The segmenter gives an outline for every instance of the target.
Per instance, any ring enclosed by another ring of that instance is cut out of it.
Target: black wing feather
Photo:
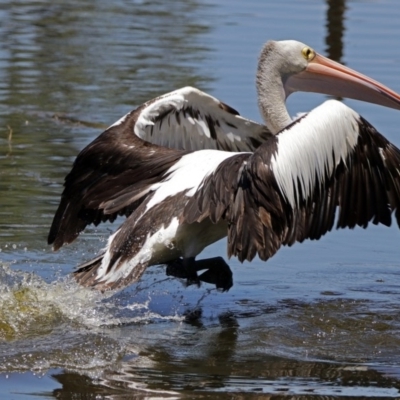
[[[123,124],[111,127],[81,151],[74,163],[72,170],[65,178],[64,189],[59,206],[54,217],[47,242],[57,249],[66,243],[71,243],[88,224],[98,224],[105,221],[112,221],[119,215],[129,215],[141,202],[148,192],[150,186],[161,179],[169,168],[187,152],[153,145],[142,140],[133,134],[132,124],[137,118],[134,112],[129,114]]]

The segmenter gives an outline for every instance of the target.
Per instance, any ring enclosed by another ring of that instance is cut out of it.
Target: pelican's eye
[[[316,55],[314,50],[309,47],[304,47],[301,52],[302,52],[303,57],[308,61],[311,61],[315,56]]]

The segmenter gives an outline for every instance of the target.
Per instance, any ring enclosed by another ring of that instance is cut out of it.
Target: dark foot
[[[177,278],[185,279],[187,278],[187,274],[186,270],[183,265],[183,259],[179,258],[179,259],[173,261],[167,264],[166,265],[166,274],[167,276],[171,276]]]
[[[232,272],[228,265],[222,257],[217,257],[213,258],[194,261],[194,259],[178,259],[168,264],[167,265],[166,272],[167,276],[171,276],[187,280],[187,285],[195,283],[200,286],[200,281],[208,283],[215,284],[217,289],[224,291],[228,291],[233,285]],[[197,274],[198,271],[205,270],[207,270],[199,276]]]
[[[195,265],[195,261],[194,258],[189,258],[181,259],[181,258],[167,264],[166,272],[167,276],[171,276],[182,279],[186,279],[186,285],[188,286],[192,284],[196,284],[200,287],[200,282]]]
[[[232,271],[228,265],[222,257],[217,257],[212,259],[200,260],[199,259],[198,263],[203,263],[207,265],[207,270],[199,276],[199,279],[204,282],[215,284],[217,289],[224,291],[228,291],[233,285]]]

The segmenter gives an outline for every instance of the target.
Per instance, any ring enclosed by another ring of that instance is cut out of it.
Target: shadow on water
[[[62,190],[61,184],[78,151],[103,129],[135,106],[159,94],[186,85],[217,91],[215,76],[229,77],[231,69],[241,72],[231,80],[241,88],[247,54],[239,42],[286,37],[297,31],[279,21],[283,14],[288,19],[286,8],[277,3],[268,7],[258,2],[225,2],[220,6],[192,0],[171,2],[138,0],[109,2],[103,1],[74,4],[46,1],[5,2],[0,8],[0,139],[0,396],[27,394],[64,399],[109,398],[277,398],[398,397],[400,388],[399,354],[400,340],[399,275],[397,269],[398,250],[384,243],[380,254],[369,249],[368,242],[346,266],[327,259],[325,242],[321,241],[319,252],[305,242],[307,261],[283,256],[261,268],[258,260],[244,266],[233,260],[235,286],[227,293],[220,293],[207,286],[185,288],[182,282],[165,277],[164,267],[150,267],[142,281],[121,292],[102,295],[79,287],[67,276],[75,265],[97,251],[115,225],[88,229],[80,240],[58,253],[51,253],[45,246],[47,232]],[[319,24],[328,30],[325,36],[328,55],[341,62],[345,47],[344,18],[351,9],[345,1],[326,1]],[[290,1],[300,41],[306,26],[311,31],[317,25],[315,3]],[[225,242],[213,246],[218,255],[225,253]],[[238,89],[241,107],[246,107],[248,100]],[[354,243],[344,240],[341,249],[345,253]],[[243,37],[243,32],[252,28],[254,37]],[[233,64],[221,71],[219,61]]]

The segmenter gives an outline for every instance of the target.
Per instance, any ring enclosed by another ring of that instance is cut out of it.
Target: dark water
[[[258,260],[242,265],[233,259],[234,287],[227,293],[219,293],[207,286],[185,288],[181,282],[166,278],[163,267],[151,267],[140,282],[123,291],[106,297],[78,287],[67,277],[75,265],[96,253],[114,227],[109,225],[88,229],[77,242],[54,254],[46,244],[46,236],[61,193],[63,179],[79,150],[110,124],[147,99],[185,85],[193,85],[220,98],[249,118],[260,120],[257,109],[254,80],[258,52],[266,39],[296,39],[400,91],[400,8],[397,0],[365,1],[220,1],[215,3],[202,1],[84,1],[76,2],[28,1],[3,1],[0,5],[0,230],[0,397],[20,399],[33,397],[70,399],[113,398],[320,398],[400,397],[400,236],[397,227],[335,232],[317,242],[308,242],[283,250],[266,264]],[[400,112],[352,101],[346,101],[399,146]],[[325,96],[297,94],[288,100],[291,113],[307,111],[323,101]],[[226,254],[224,240],[205,250],[204,257]]]

